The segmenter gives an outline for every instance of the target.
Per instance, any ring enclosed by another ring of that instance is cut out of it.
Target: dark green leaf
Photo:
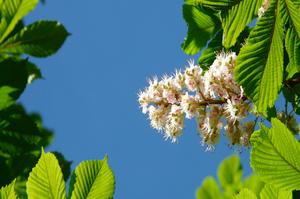
[[[23,28],[21,31],[10,38],[0,46],[0,52],[5,53],[23,53],[38,57],[44,57],[49,56],[55,53],[62,45],[69,34],[66,30],[63,25],[55,21],[38,21],[28,26]]]
[[[1,62],[0,63],[0,94],[1,98],[0,103],[0,110],[6,108],[12,104],[18,98],[25,88],[27,83],[28,74],[26,66],[27,65],[27,61],[16,61],[11,59],[7,59]]]

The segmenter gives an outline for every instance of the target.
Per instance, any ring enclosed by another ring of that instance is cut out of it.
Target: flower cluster
[[[218,142],[221,130],[224,129],[232,144],[237,144],[248,145],[250,135],[254,127],[253,123],[240,121],[247,116],[250,106],[244,95],[242,87],[237,84],[233,78],[233,71],[236,61],[236,54],[233,52],[220,52],[217,56],[210,68],[206,71],[192,61],[188,61],[188,65],[184,71],[178,71],[172,76],[165,76],[159,81],[157,77],[149,81],[149,85],[145,90],[140,92],[138,100],[144,114],[148,114],[153,128],[163,133],[165,138],[176,142],[177,138],[181,135],[183,130],[185,117],[189,119],[195,118],[197,122],[199,131],[202,138],[202,143],[207,145],[208,149],[212,149],[214,144]]]

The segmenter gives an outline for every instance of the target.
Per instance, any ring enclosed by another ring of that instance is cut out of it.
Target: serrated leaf
[[[288,71],[288,77],[286,78],[292,78],[294,74],[295,74],[300,71],[300,40],[294,28],[288,28],[286,32],[285,39],[285,45],[288,55],[289,59],[289,63],[286,69],[287,73]]]
[[[242,170],[242,166],[239,159],[237,155],[234,155],[223,160],[219,167],[217,172],[219,181],[221,185],[225,192],[228,192],[228,195],[232,195],[239,190],[242,186],[242,174],[243,176]]]
[[[199,199],[215,199],[222,198],[222,194],[220,189],[219,188],[217,183],[213,177],[209,176],[203,180],[201,187],[198,188],[196,192],[196,198]]]
[[[0,199],[17,199],[17,198],[14,188],[15,184],[15,180],[12,181],[14,182],[12,182],[8,185],[4,187],[3,186],[0,190]]]
[[[262,126],[261,130],[254,132],[251,137],[251,141],[253,148],[251,152],[251,166],[264,182],[271,184],[281,189],[291,190],[300,189],[300,145],[299,143],[285,125],[281,123],[278,119],[272,119],[272,128],[270,129]]]
[[[241,50],[237,58],[237,65],[235,68],[235,78],[238,83],[243,86],[246,96],[250,98],[255,104],[259,112],[266,114],[267,108],[272,108],[282,86],[283,76],[283,30],[280,18],[278,15],[277,2],[273,0],[271,3],[269,8],[259,20],[254,28],[250,33],[249,37],[245,45]]]
[[[19,21],[31,11],[35,8],[38,3],[38,0],[4,0],[2,5],[1,8],[1,14],[2,16],[0,26],[0,32],[1,34],[0,39],[0,43],[4,41],[6,38],[13,30]]]
[[[57,160],[54,155],[50,153],[46,153],[42,152],[42,154],[37,164],[33,169],[29,176],[27,184],[26,183],[28,198],[31,199],[37,199],[35,198],[44,199],[62,199],[66,198],[65,184],[64,182],[62,173]]]
[[[275,187],[271,185],[267,184],[262,190],[260,194],[260,198],[263,199],[292,199],[292,192],[290,191],[280,190]]]
[[[220,27],[220,23],[219,19],[215,16],[213,12],[200,7],[197,7],[189,5],[184,5],[183,8],[183,15],[186,22],[188,26],[188,32],[184,42],[183,41],[182,47],[183,51],[187,54],[192,55],[198,53],[201,49],[205,47],[207,42],[214,36]]]
[[[257,199],[256,195],[251,191],[247,189],[242,189],[240,193],[233,198],[236,199]]]
[[[225,10],[221,12],[222,17],[223,35],[223,45],[227,48],[234,46],[237,41],[237,39],[241,33],[246,27],[256,16],[260,7],[261,7],[263,0],[240,0],[239,2]]]
[[[0,52],[5,53],[23,53],[38,57],[44,57],[49,56],[55,53],[62,45],[69,34],[63,25],[55,21],[38,21],[28,26],[23,28],[20,32],[11,37],[0,46]]]
[[[71,178],[70,189],[69,193],[71,194],[69,198],[74,199],[95,199],[93,198],[102,199],[112,199],[114,194],[115,186],[115,181],[113,173],[109,166],[106,158],[103,160],[95,160],[85,161],[79,164],[79,165],[75,170]]]

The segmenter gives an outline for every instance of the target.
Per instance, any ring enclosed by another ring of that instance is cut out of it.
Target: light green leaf
[[[251,166],[264,182],[271,184],[281,189],[292,190],[300,190],[300,144],[284,124],[283,124],[277,119],[272,119],[272,128],[270,129],[262,126],[261,130],[254,132],[251,137],[251,141],[253,148],[251,152]]]
[[[17,197],[14,189],[15,185],[15,179],[13,182],[8,185],[1,188],[0,191],[0,199],[17,199]]]
[[[234,155],[223,160],[218,169],[218,178],[221,185],[225,192],[227,192],[227,195],[232,195],[239,190],[242,186],[242,174],[243,176],[242,170],[242,166],[240,162],[238,155]]]
[[[4,41],[8,35],[12,32],[18,22],[31,11],[35,8],[38,3],[38,0],[4,0],[2,5],[1,8],[1,12],[2,16],[0,26],[0,32],[1,36],[0,39],[0,43]]]
[[[217,199],[222,198],[222,194],[219,188],[217,183],[213,177],[211,176],[207,176],[203,181],[201,187],[198,188],[196,192],[196,198],[199,199]]]
[[[0,46],[0,52],[5,53],[23,53],[38,57],[45,57],[54,54],[62,45],[69,34],[63,25],[55,21],[38,21],[24,28],[18,33],[11,37]]]
[[[254,102],[257,107],[258,111],[266,115],[267,109],[273,107],[282,86],[283,76],[283,30],[280,18],[277,14],[277,4],[275,0],[273,0],[269,8],[259,20],[255,28],[250,33],[250,35],[246,43],[242,48],[237,58],[237,65],[235,69],[235,78],[238,83],[243,86],[246,96],[250,98]]]
[[[271,185],[267,184],[262,190],[260,194],[260,198],[263,199],[292,199],[292,192],[290,191],[280,190],[275,187]]]
[[[289,59],[289,63],[286,69],[288,73],[288,77],[286,78],[292,78],[294,74],[300,71],[300,40],[294,28],[289,28],[286,32],[285,41],[285,45],[288,55]]]
[[[79,164],[79,165],[75,170],[72,176],[70,186],[70,191],[69,191],[71,199],[95,199],[93,198],[102,199],[112,199],[114,194],[115,186],[115,181],[113,173],[109,166],[106,158],[103,160],[95,160],[85,161]]]
[[[183,15],[186,22],[188,26],[188,32],[184,42],[183,41],[182,47],[183,51],[187,54],[193,55],[194,54],[198,53],[201,49],[205,47],[210,38],[212,38],[220,28],[220,22],[218,18],[210,11],[204,9],[204,8],[187,5],[183,5]]]
[[[233,198],[236,199],[255,199],[257,198],[255,194],[251,191],[247,189],[242,189],[240,193]]]
[[[62,199],[66,198],[65,184],[64,182],[62,173],[57,160],[54,155],[50,153],[45,154],[42,150],[42,154],[37,164],[33,169],[29,176],[27,184],[26,183],[28,198],[31,199]]]
[[[222,25],[224,30],[223,35],[223,45],[227,48],[234,46],[237,40],[237,39],[241,33],[245,28],[256,16],[260,7],[261,7],[263,0],[240,0],[238,3],[221,12],[222,18]]]
[[[258,196],[259,196],[259,194],[264,187],[265,183],[262,182],[258,176],[253,174],[253,175],[248,176],[245,180],[243,186],[243,187],[248,189],[250,190]]]
[[[214,8],[221,8],[230,6],[239,1],[237,0],[185,0],[185,4],[190,5],[198,6],[202,6]]]

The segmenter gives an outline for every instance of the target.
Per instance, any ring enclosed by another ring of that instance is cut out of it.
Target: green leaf
[[[198,188],[196,194],[196,198],[199,199],[217,199],[222,198],[222,195],[217,183],[213,177],[209,176],[203,180],[201,187]]]
[[[286,69],[288,73],[288,77],[286,78],[292,78],[294,74],[295,74],[300,71],[300,40],[294,28],[289,28],[288,30],[287,28],[285,39],[285,45],[288,55],[289,59],[289,63]]]
[[[63,175],[64,181],[67,181],[71,173],[71,167],[72,161],[67,161],[62,153],[55,151],[50,152],[53,154],[54,154],[59,163],[59,165],[62,171]]]
[[[0,46],[0,52],[5,53],[23,53],[38,57],[44,57],[49,56],[55,53],[62,45],[69,34],[63,25],[55,21],[38,21],[28,26],[23,28],[20,32],[11,37]]]
[[[243,86],[246,96],[252,100],[257,107],[258,111],[265,114],[268,108],[272,108],[282,86],[283,76],[283,30],[280,18],[277,14],[277,5],[275,0],[273,0],[269,8],[259,20],[255,28],[251,32],[246,44],[242,48],[237,58],[237,65],[235,69],[235,78],[238,83]]]
[[[7,37],[13,30],[19,21],[31,11],[35,8],[38,3],[38,0],[4,0],[2,5],[1,8],[1,12],[2,16],[0,26],[0,33],[1,35],[0,39],[0,43],[4,41]]]
[[[42,150],[42,154],[37,164],[33,169],[29,176],[27,184],[26,183],[28,197],[33,199],[37,198],[42,199],[61,199],[66,198],[65,184],[64,182],[62,173],[57,160],[54,155],[50,153],[45,154]]]
[[[216,53],[221,51],[222,49],[222,35],[223,35],[222,31],[219,31],[209,43],[207,47],[201,54],[201,56],[199,60],[199,64],[203,69],[208,70],[211,65],[215,59],[216,57]]]
[[[242,166],[240,162],[238,155],[234,155],[223,160],[218,169],[218,178],[221,185],[224,190],[228,195],[232,195],[236,193],[242,186],[242,174],[243,176],[242,170]]]
[[[27,114],[22,106],[18,105],[14,105],[0,112],[0,151],[3,153],[15,156],[15,155],[19,155],[33,151],[39,150],[43,146],[47,146],[51,142],[53,133],[42,127],[37,125],[39,122],[35,116]]]
[[[1,62],[0,63],[0,94],[1,98],[0,103],[0,110],[6,108],[11,105],[16,100],[17,100],[25,88],[27,83],[28,73],[26,67],[27,61],[16,61],[11,59],[7,59]]]
[[[255,199],[257,198],[255,194],[251,191],[247,189],[242,189],[240,193],[233,198],[236,199]]]
[[[251,166],[264,182],[271,184],[281,189],[292,190],[300,190],[300,144],[284,124],[283,124],[277,119],[272,119],[272,128],[270,129],[262,126],[261,130],[254,132],[251,137],[251,141],[253,148],[251,152]]]
[[[221,12],[222,18],[222,25],[224,30],[223,35],[223,45],[227,48],[234,46],[237,40],[237,39],[241,33],[245,28],[256,16],[258,12],[258,11],[262,4],[262,0],[240,0],[238,3],[225,10]]]
[[[284,6],[285,10],[281,10],[282,13],[280,14],[287,15],[282,17],[284,18],[288,16],[289,21],[291,25],[295,30],[298,36],[299,39],[300,35],[300,22],[299,7],[300,6],[295,3],[298,1],[290,0],[280,0],[280,4],[282,5],[286,5]],[[297,3],[299,4],[299,2]]]
[[[260,194],[260,198],[263,199],[292,199],[292,192],[290,191],[280,190],[275,187],[271,185],[267,184],[262,190]]]
[[[200,7],[197,7],[188,5],[184,5],[183,8],[183,15],[186,22],[188,26],[188,32],[184,42],[183,41],[182,47],[183,51],[187,54],[192,55],[198,53],[201,49],[205,47],[208,40],[212,38],[220,28],[220,23],[219,19],[215,16],[213,12]]]
[[[17,199],[16,193],[15,193],[14,189],[15,183],[15,179],[12,183],[6,186],[1,188],[0,191],[0,199]]]
[[[102,199],[112,199],[114,194],[115,186],[115,181],[113,173],[109,166],[106,158],[103,160],[95,160],[85,161],[79,164],[79,165],[75,170],[71,178],[70,189],[69,193],[71,194],[70,197],[72,199],[95,199],[93,198]]]
[[[239,1],[237,0],[185,0],[185,4],[190,5],[198,6],[202,6],[214,8],[221,8],[230,6],[236,3],[237,2]]]
[[[264,187],[265,183],[263,183],[257,175],[251,175],[247,177],[244,182],[243,187],[248,189],[252,191],[252,192],[256,194],[256,196],[259,196],[259,194]]]
[[[42,79],[43,77],[40,70],[34,63],[30,62],[27,63],[28,78],[27,83],[30,84],[34,81],[38,79]]]

